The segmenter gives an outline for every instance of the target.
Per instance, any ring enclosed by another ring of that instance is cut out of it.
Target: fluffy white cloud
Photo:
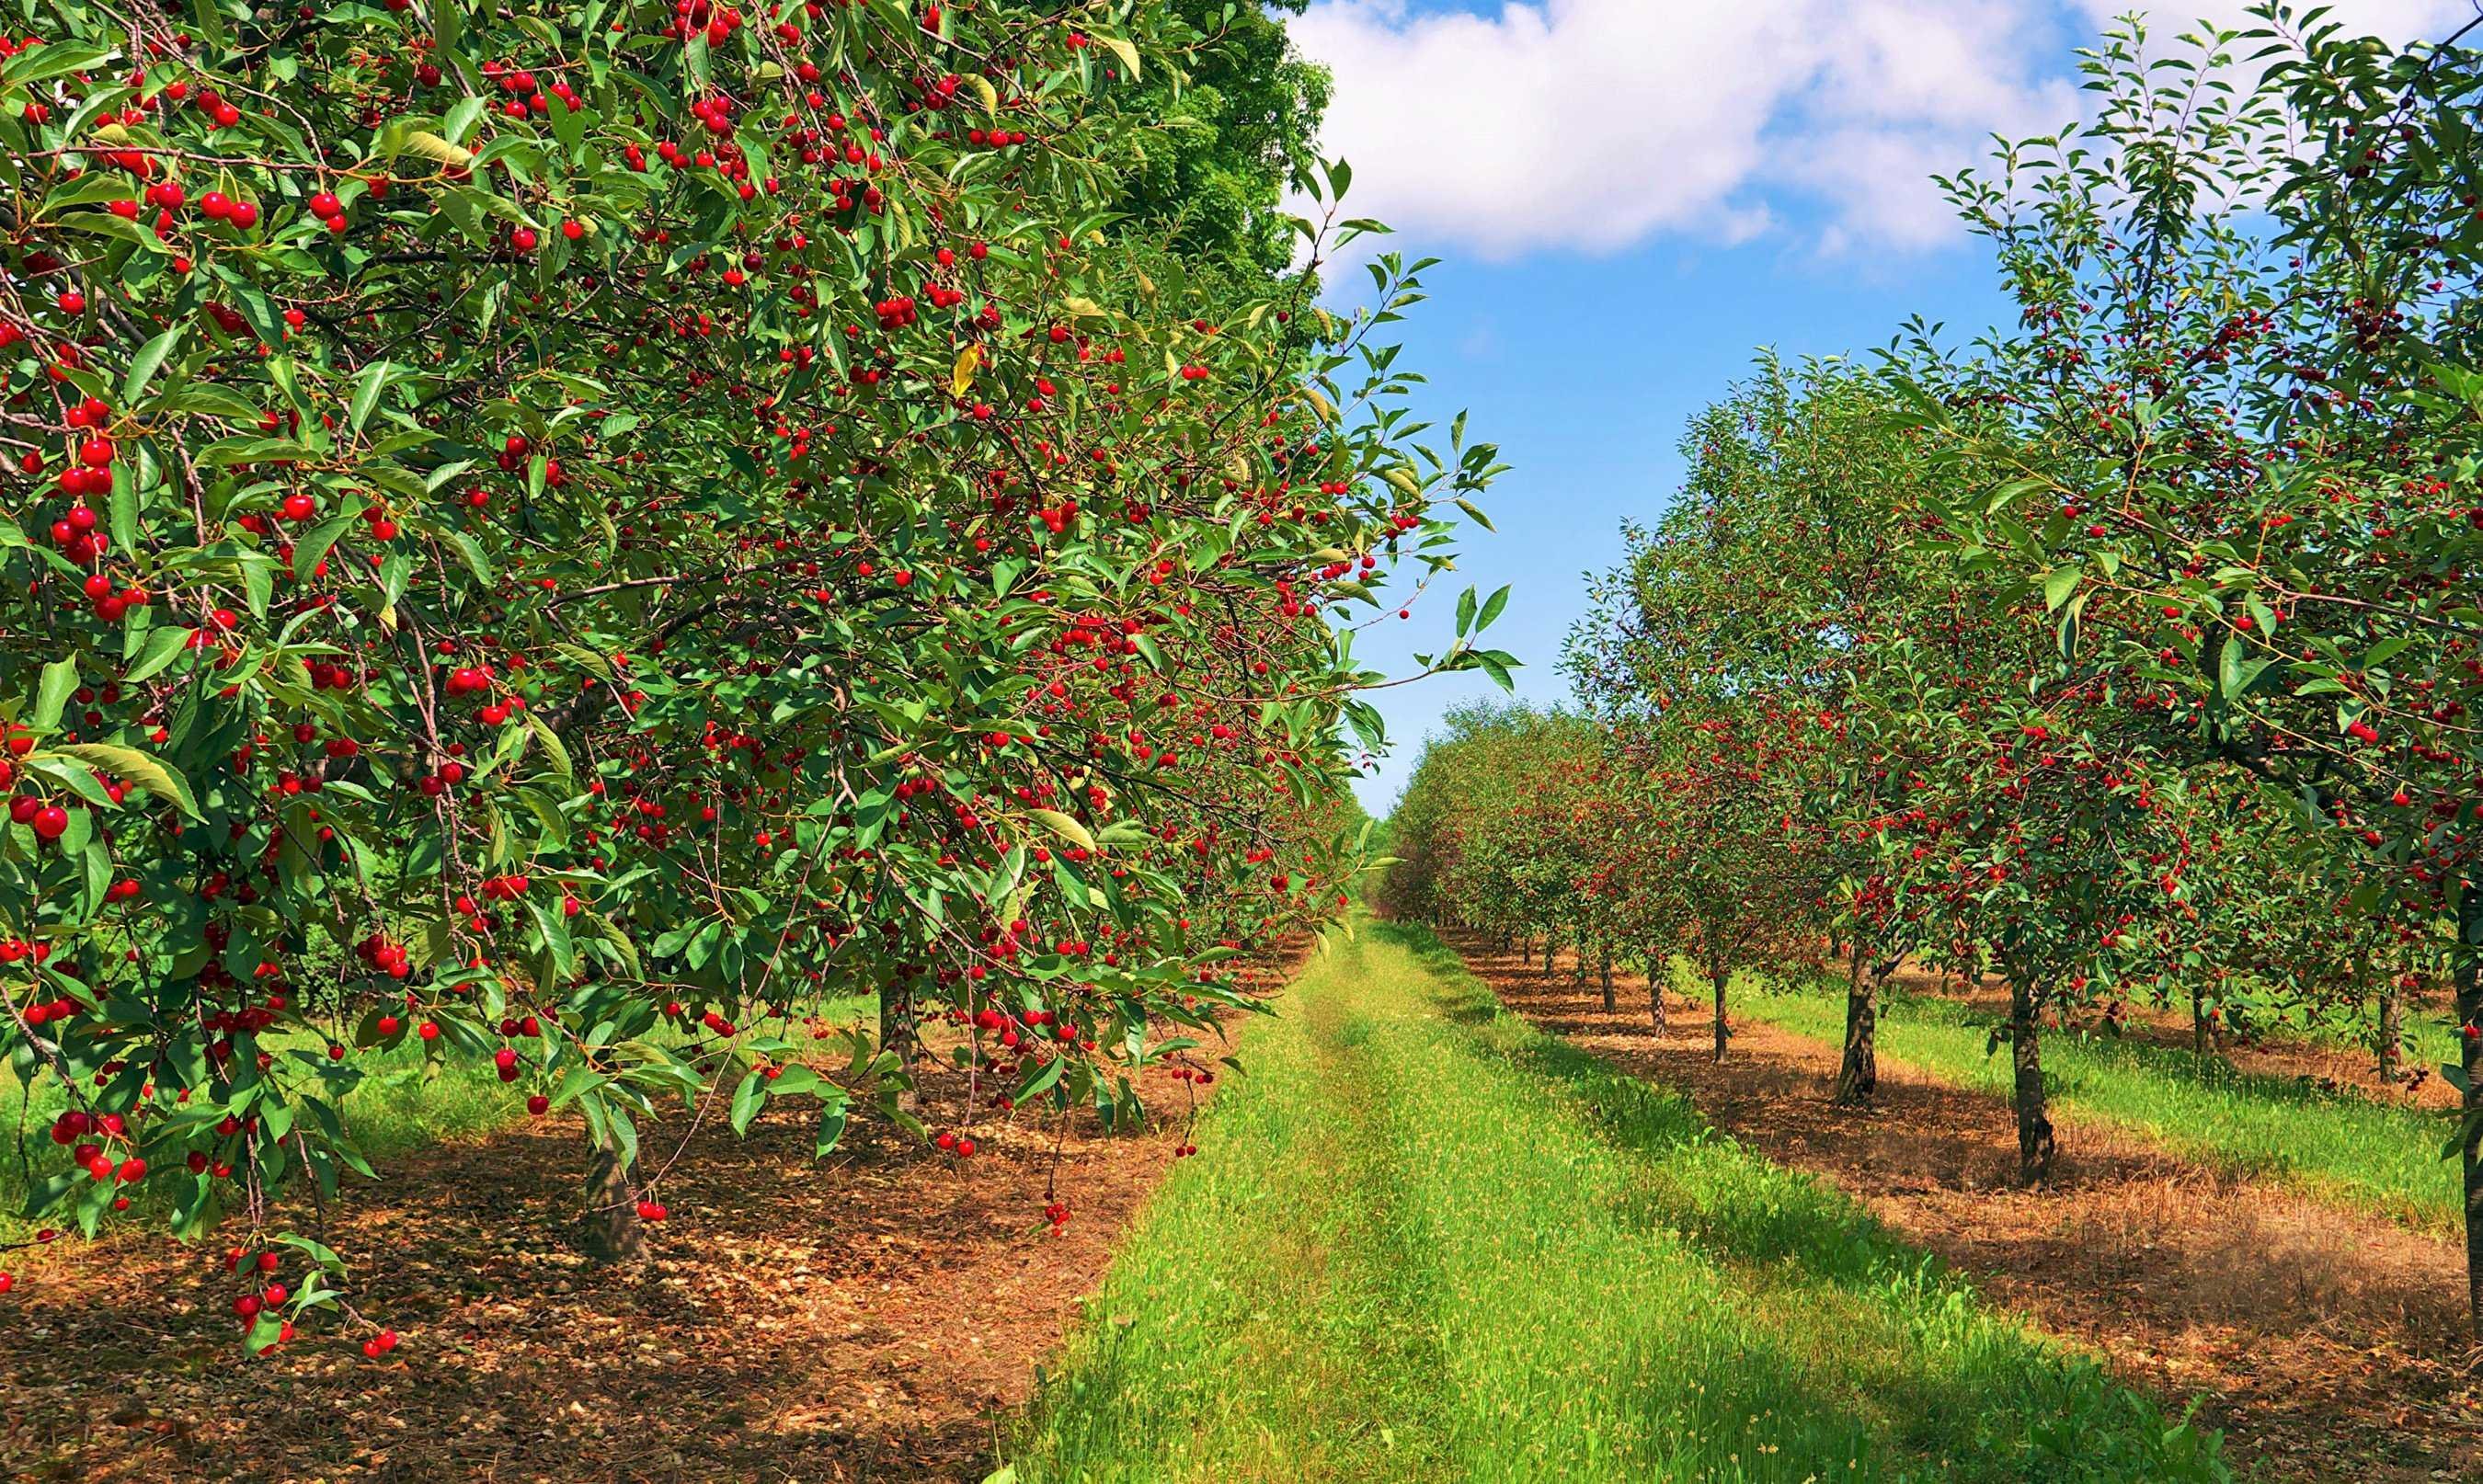
[[[2093,39],[2128,0],[1514,0],[1485,12],[1409,6],[1406,0],[1318,0],[1292,26],[1301,50],[1334,68],[1338,85],[1322,144],[1356,166],[1355,209],[1498,258],[1547,247],[1608,252],[1671,228],[1725,239],[1777,219],[1824,217],[1824,248],[1917,248],[1947,240],[1956,229],[1928,176],[1980,160],[1990,136],[2044,132],[2079,114],[2069,50]],[[2472,0],[2345,0],[2339,17],[2388,36],[2432,35]],[[2244,0],[2186,0],[2181,13],[2237,17]],[[1777,209],[1802,199],[1815,211]]]

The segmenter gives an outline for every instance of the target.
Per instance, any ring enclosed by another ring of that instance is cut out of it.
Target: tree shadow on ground
[[[1687,1098],[1705,1121],[1775,1161],[1816,1173],[1854,1195],[1902,1238],[1938,1256],[1996,1301],[2101,1352],[2119,1371],[2178,1407],[2197,1394],[2207,1421],[2229,1431],[2235,1454],[2278,1476],[2407,1481],[2483,1471],[2483,1397],[2466,1373],[2458,1258],[2447,1243],[2328,1207],[2288,1188],[2209,1169],[2091,1126],[2070,1127],[2053,1185],[2031,1192],[2015,1185],[2015,1128],[2004,1100],[1940,1083],[1883,1056],[1878,1105],[1861,1112],[1832,1106],[1836,1048],[1754,1020],[1737,1020],[1727,1061],[1712,1061],[1706,1022],[1685,1005],[1671,1034],[1658,1038],[1646,1017],[1644,981],[1631,976],[1618,1012],[1604,1011],[1599,990],[1500,952],[1480,934],[1434,945],[1421,930],[1399,930],[1437,968],[1469,967],[1482,988],[1443,1007],[1461,1020],[1485,1020],[1503,1005],[1567,1041],[1580,1058],[1629,1073]],[[1761,1253],[1828,1236],[1811,1216],[1719,1208],[1703,1236],[1736,1252]],[[1859,1282],[1880,1259],[1827,1254],[1805,1260],[1847,1261]],[[1649,1122],[1657,1137],[1678,1137],[1679,1120],[1669,1115]],[[1577,1064],[1545,1052],[1546,1072],[1574,1074]]]
[[[1033,1361],[1050,1349],[1108,1259],[1113,1239],[1170,1163],[1172,1132],[1110,1136],[1083,1123],[1058,1150],[1032,1127],[992,1139],[970,1164],[859,1131],[849,1149],[814,1163],[810,1126],[768,1116],[742,1141],[713,1124],[695,1132],[661,1188],[673,1217],[654,1231],[643,1268],[597,1269],[574,1252],[567,1230],[578,1207],[579,1133],[553,1121],[408,1159],[330,1216],[329,1241],[348,1257],[355,1307],[406,1337],[385,1364],[364,1359],[356,1335],[307,1335],[270,1360],[244,1361],[219,1250],[133,1235],[48,1256],[42,1269],[24,1273],[0,1336],[0,1474],[40,1480],[878,1480],[979,1479],[989,1468],[996,1417],[1028,1393]],[[1076,1213],[1064,1236],[1037,1235],[1054,1175]],[[1152,1102],[1178,1107],[1184,1093],[1159,1071],[1139,1084]],[[670,1152],[681,1130],[656,1127],[644,1147]]]

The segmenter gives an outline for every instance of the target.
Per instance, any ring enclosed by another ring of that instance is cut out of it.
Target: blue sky
[[[1357,652],[1395,675],[1448,641],[1458,588],[1513,586],[1511,603],[1490,638],[1524,660],[1518,694],[1548,702],[1566,694],[1556,665],[1562,636],[1585,608],[1583,572],[1613,565],[1621,521],[1659,516],[1684,473],[1674,444],[1686,419],[1749,371],[1754,355],[1868,355],[1918,312],[1968,340],[2005,311],[1986,254],[1955,225],[1927,175],[1981,160],[1990,136],[2042,133],[2077,116],[2073,47],[2092,43],[2124,4],[2096,0],[1552,0],[1498,6],[1441,0],[1316,0],[1293,29],[1301,49],[1334,68],[1338,89],[1322,143],[1356,168],[1350,205],[1399,228],[1389,248],[1446,260],[1424,276],[1430,297],[1402,327],[1403,361],[1431,380],[1416,408],[1440,423],[1466,408],[1471,437],[1498,442],[1511,469],[1485,503],[1498,534],[1472,531],[1456,585],[1364,634]],[[1385,813],[1443,710],[1498,689],[1481,676],[1452,676],[1375,693],[1396,750],[1359,788],[1367,808]],[[2346,0],[2336,9],[2349,22],[2400,40],[2438,33],[2478,0]],[[2232,0],[2193,0],[2176,13],[2241,16]],[[1330,278],[1340,304],[1370,283],[1359,271]]]
[[[1702,252],[1678,243],[1658,242],[1608,258],[1551,252],[1502,264],[1453,258],[1424,276],[1433,297],[1407,323],[1405,360],[1430,379],[1417,406],[1442,420],[1467,408],[1469,438],[1498,442],[1511,468],[1482,504],[1498,533],[1470,530],[1455,586],[1437,587],[1407,622],[1389,617],[1362,635],[1357,652],[1393,676],[1410,672],[1414,652],[1437,652],[1454,627],[1454,595],[1469,582],[1485,593],[1508,583],[1510,605],[1487,638],[1526,662],[1516,676],[1518,695],[1548,702],[1566,694],[1556,665],[1563,635],[1585,608],[1583,572],[1609,568],[1619,550],[1618,523],[1658,516],[1683,477],[1675,443],[1684,422],[1749,368],[1756,350],[1772,346],[1786,357],[1869,352],[1917,310],[1977,329],[1992,320],[1998,302],[1980,259],[1963,248],[1880,265],[1838,263],[1752,246]],[[1487,677],[1467,673],[1375,693],[1397,748],[1360,790],[1367,807],[1383,813],[1402,785],[1426,730],[1455,702],[1502,693]]]

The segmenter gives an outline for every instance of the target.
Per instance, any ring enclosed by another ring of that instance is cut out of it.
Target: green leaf
[[[123,552],[133,550],[138,546],[139,496],[137,485],[138,473],[134,465],[123,464],[116,466],[109,497],[109,524],[113,544]]]
[[[19,51],[0,71],[0,80],[13,87],[24,86],[96,68],[114,54],[112,49],[84,42],[55,40],[47,44]]]
[[[35,731],[50,731],[57,728],[67,699],[76,686],[78,674],[75,658],[65,656],[46,665],[40,673],[38,694],[30,725]]]
[[[1029,1100],[1047,1091],[1059,1081],[1066,1058],[1055,1056],[1030,1069],[1022,1079],[1013,1100],[1022,1107]]]
[[[321,522],[303,535],[294,547],[292,568],[296,582],[308,581],[338,540],[359,522],[359,515],[342,515]]]
[[[823,1109],[814,1148],[814,1157],[821,1157],[833,1152],[840,1142],[847,1124],[847,1104],[841,1095]]]
[[[133,408],[140,402],[161,366],[184,332],[186,325],[176,324],[147,342],[133,357],[122,385],[121,402]]]
[[[2239,638],[2229,636],[2222,648],[2219,668],[2219,693],[2227,701],[2239,699],[2247,692],[2254,681],[2276,661],[2274,656],[2246,661],[2247,647]]]
[[[146,647],[137,660],[123,676],[124,681],[130,683],[146,680],[160,673],[184,651],[194,629],[175,626],[155,629],[150,632]]]
[[[747,1072],[736,1086],[730,1115],[731,1126],[737,1135],[745,1134],[766,1095],[766,1077],[754,1067]]]
[[[229,38],[227,25],[216,0],[190,0],[190,9],[200,32],[212,46],[223,47]]]
[[[371,362],[357,377],[348,419],[349,429],[358,433],[362,429],[388,381],[400,368],[384,359]],[[442,9],[453,11],[453,4],[443,0]]]

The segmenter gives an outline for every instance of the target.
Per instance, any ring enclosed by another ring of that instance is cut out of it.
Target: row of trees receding
[[[2472,575],[2483,566],[2482,59],[2465,34],[2402,52],[2271,8],[2251,31],[2191,37],[2164,51],[2133,22],[2086,58],[2094,120],[1942,182],[1993,253],[2017,319],[1959,353],[1911,324],[1872,365],[1770,363],[1690,427],[1683,494],[1602,581],[1566,651],[1574,712],[1468,712],[1430,747],[1399,812],[1389,894],[1400,909],[1664,972],[1678,954],[1712,987],[1719,1057],[1731,973],[1836,953],[1850,1006],[1839,1099],[1871,1096],[1879,983],[1903,961],[2005,978],[2022,1175],[2041,1181],[2054,1159],[2041,1048],[2047,1018],[2177,999],[2200,1026],[2340,1020],[2372,1036],[2384,1074],[2397,1076],[2401,988],[2451,977],[2465,1055],[2443,1073],[2461,1089],[2472,1302],[2483,1305],[2483,613]]]
[[[226,1228],[254,1273],[326,1249],[280,1253],[279,1193],[363,1167],[340,1114],[372,1051],[401,1047],[581,1114],[596,1151],[589,1204],[614,1255],[666,1209],[640,1131],[666,1101],[740,1127],[777,1102],[814,1120],[823,1153],[857,1114],[909,1128],[1002,1110],[1135,1114],[1134,1069],[1188,1049],[1236,990],[1231,959],[1335,908],[1359,841],[1341,785],[1377,731],[1347,637],[1392,577],[1431,578],[1452,555],[1453,511],[1496,471],[1489,447],[1428,437],[1394,406],[1413,378],[1373,335],[1415,297],[1419,265],[1380,256],[1374,310],[1344,321],[1316,305],[1318,261],[1375,226],[1335,209],[1348,175],[1301,152],[1326,91],[1261,13],[1195,0],[1089,7],[832,0],[742,10],[703,0],[115,8],[43,0],[0,40],[0,1057],[62,1110],[35,1153],[33,1216],[92,1231],[149,1197],[184,1233]],[[255,1349],[331,1293],[303,1281],[236,1299]],[[934,1020],[972,1105],[929,1107],[908,1095]],[[823,1044],[805,1021],[823,1002],[874,994],[879,1030]],[[1274,210],[1289,178],[1320,202],[1314,221]]]

